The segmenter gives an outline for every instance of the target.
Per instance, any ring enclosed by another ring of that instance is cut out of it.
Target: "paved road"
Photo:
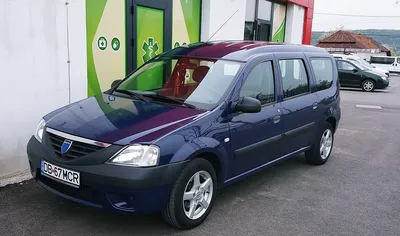
[[[191,231],[180,231],[170,228],[159,215],[142,217],[117,215],[78,205],[53,195],[40,188],[32,181],[0,189],[0,236],[15,235],[182,235],[374,235],[400,235],[400,147],[399,143],[400,125],[400,85],[400,78],[394,78],[390,89],[383,92],[366,93],[355,90],[342,90],[342,100],[343,118],[336,136],[334,150],[330,160],[325,166],[316,167],[306,164],[302,156],[281,163],[232,186],[220,192],[214,208],[207,221],[199,227]],[[378,105],[383,109],[370,109],[356,108],[356,105]]]

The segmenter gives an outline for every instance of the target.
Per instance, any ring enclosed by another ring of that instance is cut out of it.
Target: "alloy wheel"
[[[369,81],[366,81],[363,85],[364,90],[367,91],[372,91],[374,87],[374,86],[373,82]]]
[[[198,219],[205,214],[211,202],[213,195],[213,182],[211,176],[208,172],[204,171],[198,171],[192,176],[186,185],[183,197],[183,206],[185,214],[189,219],[194,220]]]
[[[321,158],[325,160],[329,155],[332,149],[333,139],[332,132],[330,129],[326,129],[323,134],[321,138],[320,145],[320,152]]]

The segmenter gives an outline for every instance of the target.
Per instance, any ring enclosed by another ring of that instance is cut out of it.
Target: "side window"
[[[248,76],[240,91],[240,97],[244,97],[246,96],[255,98],[259,100],[263,104],[270,103],[275,101],[275,94],[274,77],[272,64],[271,60],[267,62],[263,62],[254,67],[248,75]]]
[[[397,63],[400,63],[400,58],[397,58]]]
[[[311,62],[312,68],[316,77],[317,85],[318,90],[322,90],[330,88],[332,86],[334,74],[333,73],[333,65],[331,59],[327,58],[311,58]]]
[[[395,58],[385,58],[385,62],[386,64],[390,64],[390,65],[394,63],[395,62]]]
[[[395,58],[385,57],[371,57],[371,63],[378,64],[386,64],[390,65],[394,63],[395,62]]]
[[[299,59],[288,59],[290,60],[284,59],[286,60],[280,60],[279,63],[280,68],[282,77],[283,90],[284,98],[287,98],[303,94],[309,92],[309,82],[304,64],[303,60]]]
[[[338,68],[339,70],[343,70],[352,71],[352,70],[356,69],[353,65],[348,62],[344,61],[338,61]]]

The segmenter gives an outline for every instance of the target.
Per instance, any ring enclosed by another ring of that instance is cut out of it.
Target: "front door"
[[[155,1],[149,0],[128,0],[127,39],[128,44],[130,43],[130,48],[128,45],[127,55],[127,73],[129,73],[157,55],[171,49],[172,41],[172,0],[159,0]],[[138,88],[143,87],[148,86],[145,84],[141,85],[138,85]]]
[[[341,85],[346,86],[355,87],[359,87],[361,84],[361,80],[360,69],[358,69],[355,65],[350,62],[342,60],[338,60],[337,63],[339,77],[339,81]]]
[[[317,111],[318,101],[317,95],[311,92],[312,81],[310,77],[310,71],[306,69],[306,61],[303,53],[280,53],[276,55],[279,64],[279,68],[281,80],[283,100],[281,103],[282,105],[283,131],[283,147],[285,150],[285,154],[290,154],[310,146],[314,142],[318,115]]]
[[[282,122],[280,116],[280,103],[277,102],[277,98],[275,88],[274,64],[272,56],[263,56],[263,60],[253,64],[249,64],[245,70],[242,85],[235,90],[240,90],[238,97],[251,97],[256,98],[261,101],[262,107],[261,111],[257,113],[233,113],[229,123],[231,132],[231,143],[234,159],[231,163],[231,167],[230,177],[236,176],[244,172],[248,171],[277,158],[281,154],[279,146],[281,142],[282,126]]]

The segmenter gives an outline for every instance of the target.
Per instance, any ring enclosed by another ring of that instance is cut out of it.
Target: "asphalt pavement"
[[[163,221],[160,215],[144,216],[121,215],[79,205],[49,193],[31,180],[23,183],[0,188],[0,236],[16,235],[20,236],[27,235],[165,235],[316,235],[400,235],[400,76],[391,79],[391,86],[387,90],[368,93],[355,89],[343,89],[341,93],[342,119],[334,141],[334,149],[329,161],[325,165],[316,167],[307,164],[302,155],[280,163],[229,187],[220,191],[212,212],[202,225],[190,231],[181,231],[172,228]]]

